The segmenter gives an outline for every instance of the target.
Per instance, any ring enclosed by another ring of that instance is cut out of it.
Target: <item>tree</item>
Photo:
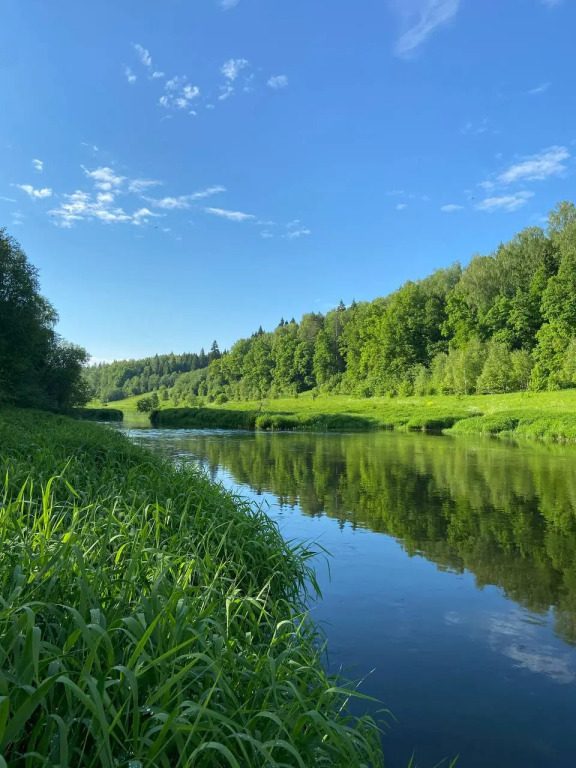
[[[153,393],[152,395],[138,400],[136,406],[137,404],[137,411],[143,413],[149,413],[159,407],[159,399],[157,393]]]
[[[512,361],[510,352],[507,346],[501,342],[492,341],[488,344],[486,361],[483,368],[477,383],[477,391],[480,393],[504,393],[510,391],[512,383]]]
[[[39,292],[38,272],[30,263],[19,244],[4,229],[0,229],[0,402],[11,403],[18,406],[62,410],[85,403],[89,397],[89,388],[82,383],[82,365],[87,361],[87,353],[81,348],[66,344],[54,331],[57,315],[55,309]]]

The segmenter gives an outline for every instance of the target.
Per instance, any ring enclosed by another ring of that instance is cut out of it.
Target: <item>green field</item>
[[[355,719],[348,713],[348,697],[357,695],[342,682],[326,674],[322,664],[322,637],[307,616],[308,590],[315,587],[310,548],[284,541],[276,525],[265,514],[221,489],[194,468],[174,465],[138,447],[110,428],[34,411],[0,410],[1,472],[0,517],[0,766],[41,766],[118,768],[127,766],[265,768],[288,765],[353,767],[382,765],[380,733],[370,718]]]
[[[246,402],[231,402],[199,409],[173,408],[170,401],[163,403],[158,423],[162,426],[193,427],[329,430],[368,429],[406,429],[436,431],[450,430],[453,434],[464,433],[523,436],[563,440],[576,440],[576,389],[547,392],[524,392],[496,395],[440,396],[397,398],[368,398],[362,399],[333,395],[313,398],[310,393],[305,393],[296,398],[285,398]],[[122,410],[129,421],[136,418],[142,423],[147,421],[147,417],[136,413],[136,403],[139,397],[114,402],[113,406]]]

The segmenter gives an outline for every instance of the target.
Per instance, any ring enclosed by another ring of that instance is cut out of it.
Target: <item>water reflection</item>
[[[490,585],[501,587],[507,596],[531,611],[545,615],[552,608],[556,632],[567,642],[576,642],[576,450],[566,447],[530,445],[516,446],[499,442],[383,434],[326,435],[230,433],[226,439],[212,433],[181,433],[169,449],[198,459],[214,474],[224,466],[239,484],[247,485],[257,493],[272,492],[281,507],[298,507],[308,516],[322,515],[398,538],[408,555],[422,555],[442,569],[473,572],[478,588]]]

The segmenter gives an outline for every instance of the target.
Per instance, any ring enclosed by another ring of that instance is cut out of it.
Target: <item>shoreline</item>
[[[413,398],[397,399],[355,399],[336,396],[313,399],[304,397],[272,400],[258,406],[254,403],[231,402],[225,405],[189,408],[181,407],[160,409],[149,415],[152,427],[186,429],[229,429],[265,431],[304,431],[308,432],[397,430],[454,435],[479,435],[510,438],[518,437],[561,442],[576,442],[576,389],[563,392],[545,393],[515,393],[499,396],[435,397],[429,400]]]

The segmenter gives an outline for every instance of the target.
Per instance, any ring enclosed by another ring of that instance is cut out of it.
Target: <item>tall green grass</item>
[[[357,691],[326,675],[321,662],[321,637],[305,615],[309,597],[316,587],[309,548],[284,542],[275,524],[259,511],[219,489],[194,469],[172,465],[132,445],[122,436],[99,426],[32,412],[0,411],[1,478],[0,499],[0,766],[118,767],[147,768],[318,766],[382,766],[380,732],[370,717],[353,718],[347,704]]]

